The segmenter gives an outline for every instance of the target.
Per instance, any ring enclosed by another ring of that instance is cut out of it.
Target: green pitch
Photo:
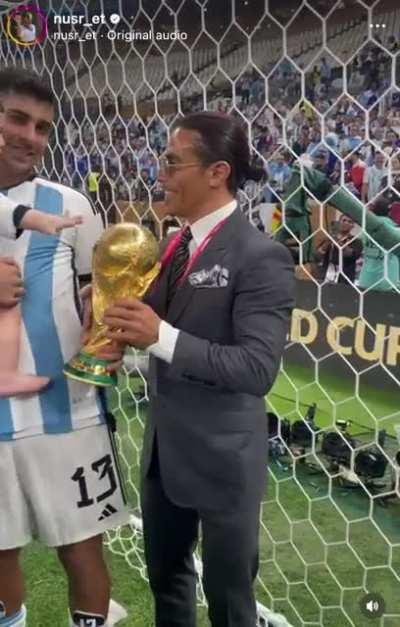
[[[367,619],[360,613],[359,600],[364,593],[363,587],[382,594],[386,602],[385,627],[397,627],[400,623],[400,503],[394,503],[385,509],[377,505],[370,509],[370,500],[357,491],[346,491],[328,482],[324,475],[311,475],[302,464],[280,465],[272,463],[267,496],[263,508],[260,541],[260,581],[257,585],[257,598],[261,603],[283,613],[294,626],[320,625],[324,627],[371,626],[383,625],[377,620]],[[386,429],[389,434],[394,434],[394,426],[400,422],[397,396],[360,385],[358,396],[354,396],[354,382],[325,375],[315,384],[315,373],[296,367],[292,367],[280,375],[269,397],[270,408],[293,421],[304,415],[311,402],[317,402],[316,421],[319,427],[327,427],[340,418],[356,421],[350,428],[353,433],[366,432],[366,441],[374,439],[374,434],[368,436],[368,428]],[[67,627],[66,603],[67,593],[63,574],[53,553],[35,544],[24,551],[23,566],[27,579],[28,627]],[[132,568],[123,557],[107,551],[113,582],[113,597],[128,609],[129,617],[120,627],[152,627],[152,601],[147,585],[136,568]],[[129,479],[129,493],[133,506],[137,504],[136,480],[138,465],[138,448],[131,444],[140,442],[142,427],[139,419],[145,412],[139,410],[128,389],[126,380],[121,380],[120,394],[112,400],[112,405],[120,408],[117,412],[119,434],[123,455],[130,462],[130,472],[122,462],[123,471]],[[111,544],[116,552],[129,551],[129,545],[117,540]],[[206,627],[208,623],[205,610],[199,608],[199,627]],[[141,566],[134,553],[130,561],[135,566]],[[129,387],[132,391],[138,383],[131,379]]]
[[[394,435],[394,426],[400,423],[399,391],[392,386],[381,390],[373,388],[360,376],[358,394],[355,394],[356,384],[355,377],[350,375],[339,378],[325,372],[317,373],[312,370],[292,365],[279,375],[274,387],[270,394],[269,403],[276,412],[293,420],[305,415],[306,408],[314,401],[317,405],[316,421],[319,427],[333,426],[336,419],[350,419],[368,428],[386,429],[388,433]],[[349,430],[354,433],[360,430],[358,426],[354,425]],[[319,379],[317,384],[317,375]]]

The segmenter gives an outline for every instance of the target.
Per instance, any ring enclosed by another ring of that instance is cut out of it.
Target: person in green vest
[[[99,192],[99,183],[100,171],[96,169],[93,169],[89,172],[87,181],[88,189],[90,197],[93,203],[96,204],[99,198],[98,194]]]
[[[312,262],[314,252],[312,246],[310,212],[307,206],[307,200],[313,197],[338,209],[342,212],[352,217],[354,221],[362,227],[364,232],[368,235],[384,250],[388,251],[399,258],[400,254],[400,228],[395,228],[392,220],[382,220],[382,217],[369,210],[346,189],[342,186],[334,185],[325,174],[313,168],[297,162],[293,167],[292,173],[284,192],[284,214],[283,227],[274,233],[274,239],[286,245],[292,240],[294,233],[301,245],[301,263]]]
[[[375,290],[384,291],[394,291],[400,287],[399,276],[399,259],[394,253],[387,253],[366,234],[363,234],[363,242],[364,258],[363,263],[358,281],[358,287],[364,290],[371,288]],[[377,218],[397,235],[400,230],[399,226],[389,217],[390,207],[390,202],[385,198],[378,198],[372,205],[371,210]]]

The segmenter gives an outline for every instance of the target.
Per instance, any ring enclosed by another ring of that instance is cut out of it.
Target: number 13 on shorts
[[[89,470],[83,466],[79,466],[71,477],[72,480],[77,482],[79,487],[80,499],[76,502],[77,508],[87,507],[100,502],[114,494],[117,488],[117,481],[111,455],[108,454],[100,459],[93,462],[90,466]],[[96,474],[99,484],[99,489],[102,490],[100,494],[94,495],[89,495],[86,474],[88,472],[92,472]]]

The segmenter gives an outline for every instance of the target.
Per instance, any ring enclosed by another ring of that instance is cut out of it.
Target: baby
[[[7,308],[0,308],[0,397],[17,395],[16,394],[37,392],[49,383],[49,378],[27,375],[18,373],[19,346],[21,317],[19,305],[14,305]],[[33,230],[44,234],[55,235],[65,228],[73,227],[83,222],[81,217],[75,217],[52,215],[22,205],[18,205],[3,194],[0,194],[0,235],[9,238],[15,238],[20,229]],[[1,257],[0,249],[0,261],[10,263],[10,268],[15,265],[13,260],[8,257]],[[3,140],[0,130],[0,151],[3,145]]]

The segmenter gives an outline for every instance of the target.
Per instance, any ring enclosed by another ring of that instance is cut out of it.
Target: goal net
[[[143,222],[160,238],[179,225],[164,214],[163,192],[157,181],[158,160],[166,145],[170,125],[179,115],[204,109],[234,114],[246,128],[254,161],[263,165],[266,175],[262,182],[247,181],[238,194],[239,205],[253,225],[287,245],[296,263],[297,302],[279,376],[268,398],[270,432],[267,491],[261,512],[260,567],[256,590],[261,624],[334,627],[363,626],[370,617],[372,624],[395,627],[400,621],[400,468],[399,357],[400,350],[399,257],[393,243],[400,231],[400,9],[397,0],[103,0],[93,3],[76,0],[38,0],[23,7],[16,2],[2,2],[1,66],[32,68],[52,84],[59,108],[51,145],[43,167],[44,175],[89,193],[108,225],[123,220]],[[117,419],[119,451],[132,509],[132,524],[109,535],[107,545],[145,578],[138,484],[140,448],[147,410],[146,355],[132,350],[110,400]],[[317,176],[332,186],[323,199],[313,182]],[[345,191],[345,203],[334,203],[335,185]],[[298,184],[293,189],[293,175],[298,171]],[[363,208],[356,216],[355,199]],[[199,585],[199,602],[206,603]]]

